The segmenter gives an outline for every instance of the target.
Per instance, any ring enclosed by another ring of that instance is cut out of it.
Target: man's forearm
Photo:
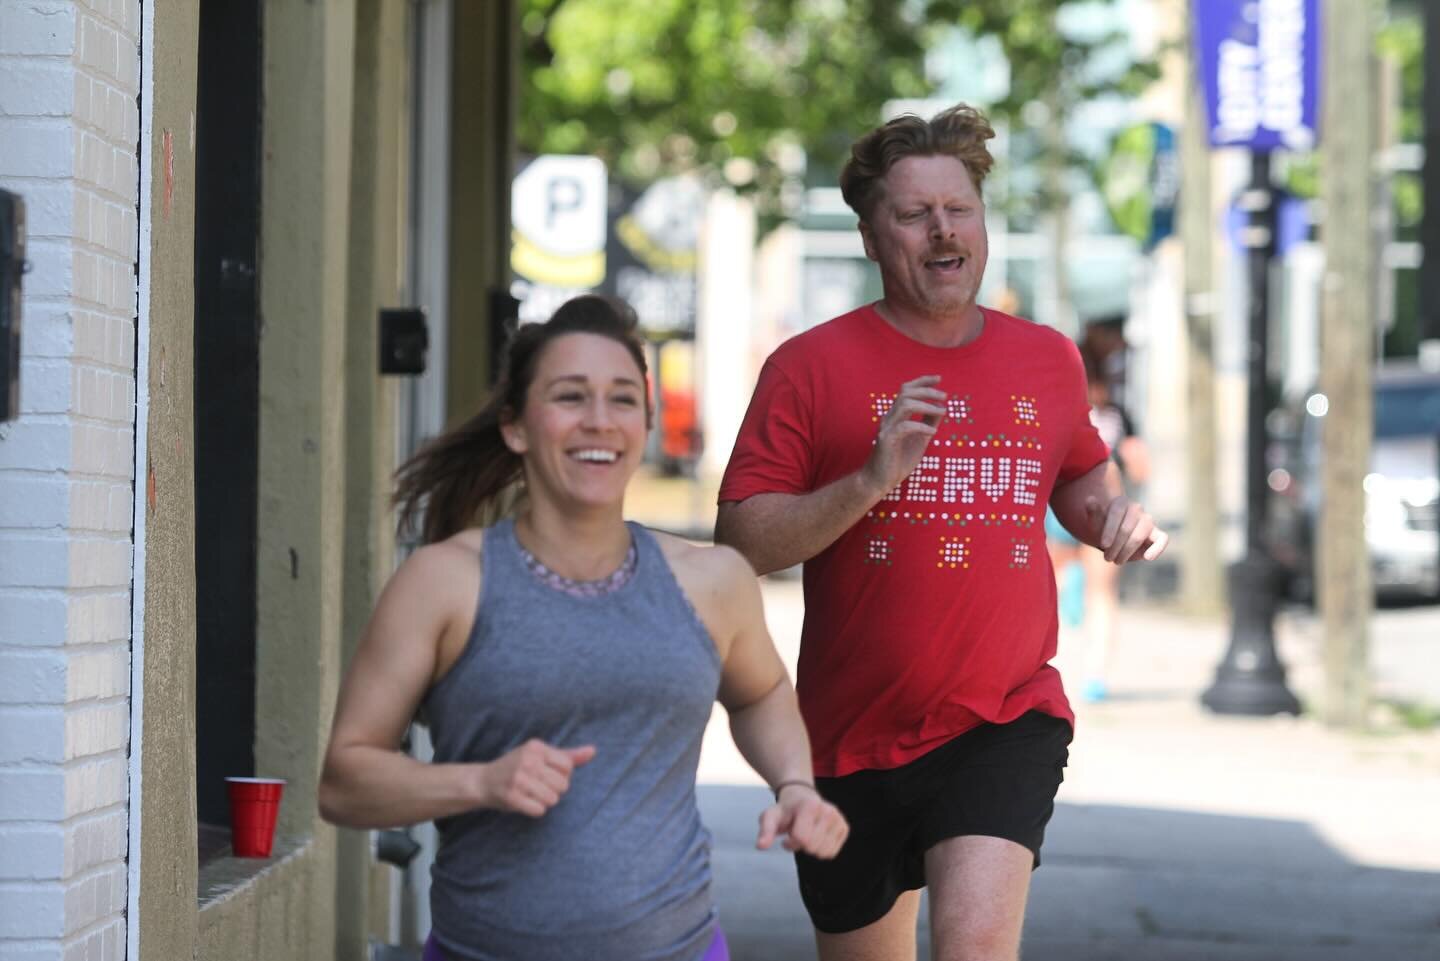
[[[715,541],[731,546],[743,554],[760,575],[784,569],[810,559],[826,549],[863,517],[887,492],[873,490],[862,472],[855,472],[810,493],[796,495],[777,493],[758,494],[740,502],[727,502],[720,505],[715,532]]]
[[[1116,465],[1109,458],[1085,474],[1054,489],[1050,503],[1056,517],[1067,530],[1079,540],[1093,547],[1099,547],[1103,526],[1103,515],[1095,516],[1087,509],[1087,503],[1092,499],[1102,507],[1125,493],[1122,479]]]

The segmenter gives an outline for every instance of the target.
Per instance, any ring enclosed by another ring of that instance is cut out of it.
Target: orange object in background
[[[694,392],[687,389],[661,390],[660,432],[660,453],[666,459],[681,460],[693,459],[699,456],[699,435]]]
[[[696,344],[691,340],[675,339],[657,345],[658,429],[657,458],[660,467],[667,475],[692,474],[703,448],[703,432],[699,414],[696,376]]]

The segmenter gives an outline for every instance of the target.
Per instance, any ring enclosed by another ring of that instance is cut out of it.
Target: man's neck
[[[874,308],[883,320],[904,336],[928,346],[941,347],[958,347],[969,343],[979,336],[984,326],[984,316],[978,305],[971,303],[955,312],[939,314],[902,308],[883,298],[874,304]]]

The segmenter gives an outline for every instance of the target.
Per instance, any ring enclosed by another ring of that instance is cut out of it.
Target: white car
[[[1365,478],[1365,528],[1377,596],[1384,598],[1440,598],[1440,452],[1440,371],[1428,371],[1412,365],[1387,365],[1376,370],[1374,380],[1375,423],[1370,468]],[[1270,486],[1280,496],[1272,500],[1271,550],[1292,575],[1292,595],[1309,600],[1313,595],[1313,550],[1316,520],[1322,507],[1319,479],[1320,420],[1328,413],[1329,401],[1324,395],[1314,391],[1305,398],[1301,410],[1279,419],[1299,426],[1283,433],[1271,465]]]

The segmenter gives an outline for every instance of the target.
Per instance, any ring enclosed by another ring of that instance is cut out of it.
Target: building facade
[[[377,861],[373,834],[330,829],[316,816],[316,785],[340,672],[398,552],[385,501],[396,459],[482,394],[507,268],[515,32],[513,3],[460,4],[449,0],[344,0],[323,4],[262,0],[0,0],[0,187],[22,199],[27,216],[18,418],[0,423],[0,960],[365,957],[379,945],[413,943],[421,933],[396,869]],[[274,858],[230,858],[222,778],[229,773],[287,779]],[[425,307],[432,346],[423,376],[381,373],[379,310]]]

